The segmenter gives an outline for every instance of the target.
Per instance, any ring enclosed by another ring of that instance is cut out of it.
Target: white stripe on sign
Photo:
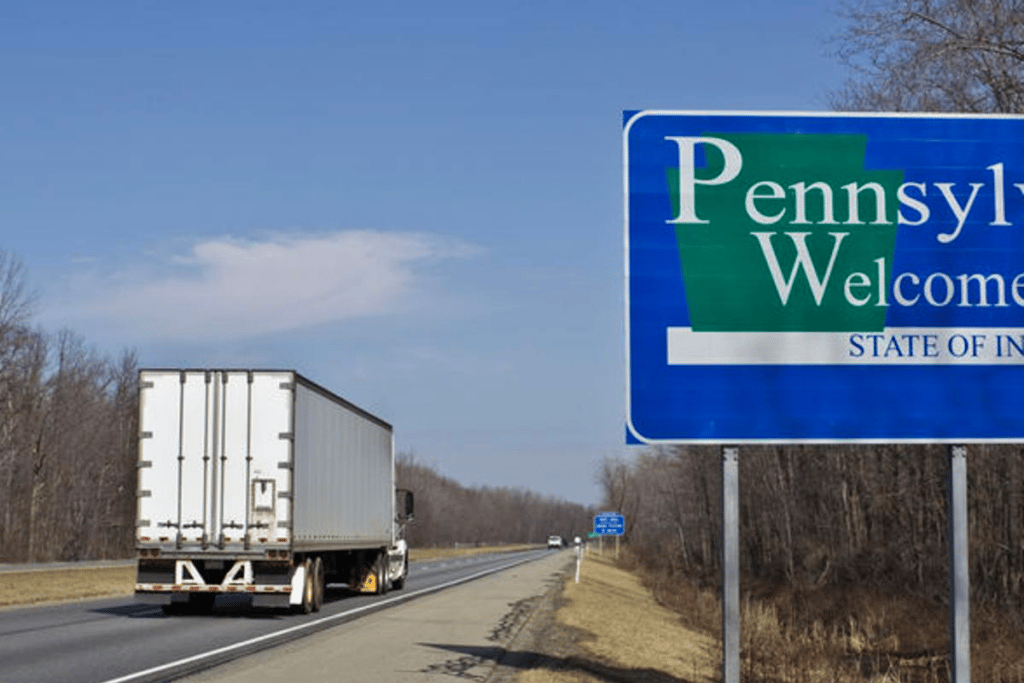
[[[667,361],[669,365],[1002,365],[1024,364],[1024,328],[888,328],[881,332],[694,332],[690,327],[669,327],[667,331]]]

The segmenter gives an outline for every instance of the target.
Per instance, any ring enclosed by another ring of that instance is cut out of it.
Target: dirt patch
[[[718,666],[718,643],[708,636],[683,627],[676,613],[658,605],[633,574],[617,567],[609,558],[591,554],[583,560],[579,585],[571,574],[554,590],[545,595],[532,611],[530,619],[506,647],[507,651],[487,683],[708,683],[715,679]]]

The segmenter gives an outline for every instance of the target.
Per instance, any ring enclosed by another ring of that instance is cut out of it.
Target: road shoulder
[[[596,683],[640,681],[658,683],[708,683],[716,679],[718,644],[715,639],[684,627],[676,614],[658,604],[633,574],[617,567],[609,557],[590,555],[582,561],[579,584],[575,582],[574,572],[568,574],[555,589],[544,595],[530,619],[506,647],[506,651],[486,683]]]

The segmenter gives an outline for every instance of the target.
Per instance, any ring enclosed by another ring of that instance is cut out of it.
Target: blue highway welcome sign
[[[645,443],[728,442],[991,442],[1024,440],[1024,117],[988,116],[638,111],[623,114],[627,391],[627,441]]]

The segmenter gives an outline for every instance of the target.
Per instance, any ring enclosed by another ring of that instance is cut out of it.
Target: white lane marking
[[[128,675],[106,681],[102,683],[126,683],[178,667],[190,665],[240,649],[252,646],[291,633],[295,633],[308,628],[358,614],[374,608],[379,608],[394,602],[410,600],[417,596],[439,591],[471,580],[507,569],[535,558],[522,558],[502,566],[486,570],[439,585],[400,595],[314,621],[301,624],[235,644],[223,647]]]

